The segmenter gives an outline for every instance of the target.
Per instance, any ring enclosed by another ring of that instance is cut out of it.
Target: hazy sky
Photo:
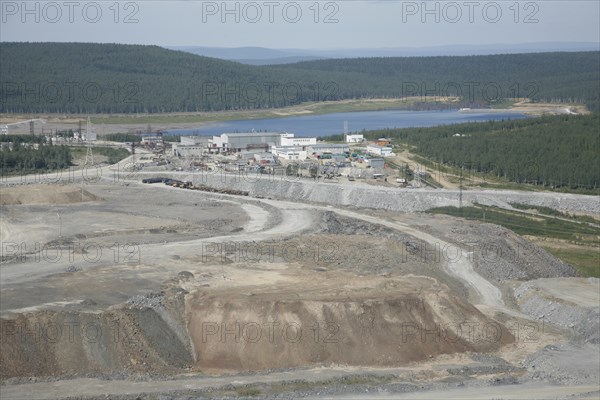
[[[0,0],[1,11],[0,41],[114,42],[121,43],[154,44],[164,46],[220,46],[224,47],[257,46],[275,48],[363,48],[433,46],[455,44],[481,44],[547,42],[600,42],[600,1],[440,1],[396,1],[392,0],[372,1],[205,1],[76,1],[66,0],[29,2]]]

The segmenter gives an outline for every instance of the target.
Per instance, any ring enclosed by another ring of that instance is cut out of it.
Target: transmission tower
[[[86,156],[85,165],[94,165],[93,153],[92,148],[92,141],[95,140],[95,134],[92,134],[90,117],[88,115],[86,131],[87,152]]]
[[[421,165],[417,164],[415,170],[415,186],[420,188],[421,186],[421,179],[420,170],[420,166]]]
[[[131,145],[132,160],[132,164],[136,165],[135,164],[135,154],[136,142],[132,140]]]

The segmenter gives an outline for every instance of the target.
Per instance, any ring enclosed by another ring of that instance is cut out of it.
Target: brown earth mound
[[[170,325],[152,308],[126,308],[102,313],[52,312],[42,312],[1,319],[0,326],[2,337],[0,348],[0,378],[39,376],[63,376],[99,373],[175,372],[192,364],[193,360],[187,347],[179,338]]]
[[[399,279],[372,278],[362,277],[352,281],[314,284],[312,289],[298,287],[298,292],[292,293],[288,287],[277,290],[254,290],[241,294],[242,289],[232,293],[222,290],[215,292],[197,292],[188,297],[188,329],[194,349],[197,367],[203,370],[258,370],[328,364],[342,364],[366,366],[398,366],[437,355],[469,351],[482,352],[493,351],[505,344],[514,342],[514,338],[505,327],[489,319],[470,304],[451,294],[447,287],[439,284],[433,279],[418,277]]]
[[[401,366],[438,355],[465,352],[492,352],[515,340],[506,327],[490,319],[433,278],[410,276],[400,278],[368,277],[334,273],[321,274],[307,274],[294,283],[279,283],[277,290],[268,285],[237,287],[198,287],[190,293],[175,287],[151,296],[134,297],[125,304],[102,312],[50,311],[11,315],[0,319],[0,378],[101,374],[146,373],[172,374],[185,371],[189,368],[213,372],[259,371],[268,369],[340,364],[359,366]]]

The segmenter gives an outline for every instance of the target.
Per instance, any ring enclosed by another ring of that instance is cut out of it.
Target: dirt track
[[[50,398],[131,394],[145,392],[203,393],[204,397],[230,396],[225,386],[232,378],[208,378],[205,373],[262,371],[258,376],[235,376],[236,387],[261,382],[260,392],[295,390],[278,387],[283,380],[304,379],[311,382],[302,394],[315,395],[319,378],[369,373],[373,367],[396,377],[382,383],[367,377],[359,381],[388,388],[393,397],[397,382],[427,382],[428,389],[437,389],[459,369],[460,381],[489,383],[496,379],[527,382],[527,372],[516,360],[572,336],[560,326],[540,325],[538,318],[522,312],[512,294],[511,284],[491,278],[480,258],[459,245],[460,257],[454,261],[440,256],[439,250],[458,245],[447,237],[455,231],[492,241],[497,234],[491,226],[461,223],[454,219],[393,212],[382,213],[270,199],[257,199],[189,191],[161,186],[103,180],[85,185],[88,201],[61,205],[55,193],[78,192],[79,187],[50,185],[1,189],[12,201],[2,208],[1,320],[3,337],[1,351],[2,398]],[[57,343],[50,343],[42,328],[35,337],[36,328],[70,323],[80,327],[93,323],[105,334],[103,342],[89,342],[87,332],[74,332],[73,340],[65,333]],[[584,283],[573,278],[539,283],[557,301],[577,301],[580,307],[593,307],[593,297],[574,298],[569,293]],[[517,277],[535,275],[537,268],[545,269],[551,279],[570,275],[568,270],[552,266],[543,252],[520,264],[508,259]],[[295,369],[268,373],[269,369],[333,366],[349,366],[327,374]],[[184,373],[199,377],[193,384],[160,380]],[[132,382],[136,374],[156,377],[154,382]],[[411,371],[422,370],[423,376],[411,375],[397,368],[410,365]],[[355,393],[356,386],[341,386],[336,394]],[[491,360],[473,362],[469,354],[482,354]],[[51,383],[57,377],[75,376],[79,378]],[[40,383],[27,382],[28,376],[39,376]],[[80,380],[89,375],[99,380]],[[594,382],[593,376],[579,383]],[[120,340],[135,336],[134,342]]]

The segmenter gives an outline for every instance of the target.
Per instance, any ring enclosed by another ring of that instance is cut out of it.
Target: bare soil
[[[547,346],[575,346],[585,333],[593,330],[597,282],[574,278],[574,270],[514,233],[495,226],[421,214],[349,208],[218,194],[106,179],[84,185],[85,202],[81,202],[81,186],[53,185],[2,187],[2,262],[0,266],[0,391],[3,398],[182,398],[236,398],[240,395],[306,397],[365,395],[368,390],[384,390],[392,397],[404,392],[431,394],[459,385],[482,388],[500,384],[523,385],[541,398],[551,384],[574,388],[564,393],[588,393],[597,376],[580,372],[600,365],[593,357],[580,366],[572,354],[599,352],[593,335],[587,335],[579,353],[553,349]],[[579,317],[583,329],[577,337],[557,320],[566,312]],[[548,308],[548,300],[563,304],[551,318],[539,319],[534,311]],[[493,259],[484,251],[490,242],[502,250]]]

